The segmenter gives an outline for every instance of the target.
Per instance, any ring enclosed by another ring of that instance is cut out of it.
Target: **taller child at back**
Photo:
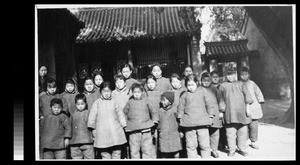
[[[193,71],[193,69],[191,65],[186,65],[183,72],[183,76],[184,76],[182,80],[181,81],[182,84],[185,88],[186,86],[185,85],[185,81],[186,77],[190,74],[191,74],[195,73]]]
[[[90,108],[91,109],[94,102],[96,100],[99,98],[99,92],[96,91],[94,83],[92,77],[86,77],[84,81],[84,91],[83,93],[86,97],[88,108],[88,112],[90,112]]]
[[[250,72],[249,68],[245,67],[242,67],[240,71],[240,73],[241,81],[245,83],[248,89],[253,100],[253,102],[250,106],[249,104],[250,114],[252,120],[249,125],[248,127],[249,129],[249,137],[251,141],[251,142],[250,146],[255,149],[259,149],[259,147],[257,143],[258,139],[258,119],[262,118],[263,117],[263,113],[261,108],[261,104],[265,102],[263,95],[260,89],[257,85],[256,83],[251,80],[250,79]]]
[[[137,80],[131,77],[133,70],[131,66],[132,65],[127,64],[123,64],[123,66],[122,64],[120,68],[121,74],[125,77],[126,87],[128,89],[130,89],[133,83],[140,83]]]
[[[151,66],[150,71],[151,69],[151,74],[155,76],[157,83],[157,88],[159,91],[164,92],[168,90],[171,90],[172,88],[171,84],[170,83],[169,79],[162,76],[162,67],[159,63],[155,63]]]
[[[240,154],[247,157],[248,153],[246,152],[247,134],[247,130],[248,125],[251,121],[250,112],[246,110],[246,106],[253,103],[253,100],[246,85],[243,82],[235,80],[235,71],[230,69],[226,71],[226,77],[227,81],[222,83],[220,86],[220,90],[225,101],[226,106],[225,113],[226,133],[229,150],[228,156],[234,156],[236,149],[236,144]]]
[[[61,93],[62,97],[66,100],[69,110],[71,116],[76,109],[75,102],[75,100],[74,102],[75,98],[75,97],[78,93],[75,88],[75,84],[73,80],[71,79],[67,80],[67,81],[65,85],[65,90],[62,94]]]

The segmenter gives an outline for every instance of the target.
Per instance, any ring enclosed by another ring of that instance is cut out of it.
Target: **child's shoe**
[[[245,151],[239,150],[239,154],[241,154],[243,156],[248,156],[249,154]]]
[[[251,142],[250,147],[252,147],[254,149],[259,149],[259,147],[256,142]]]
[[[218,155],[217,151],[212,151],[211,154],[214,158],[219,158],[219,153]]]
[[[231,152],[229,152],[228,155],[229,157],[233,157],[235,155],[235,151]]]

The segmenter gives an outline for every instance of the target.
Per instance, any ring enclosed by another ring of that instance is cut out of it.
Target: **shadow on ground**
[[[267,99],[265,103],[263,105],[262,103],[262,108],[264,116],[260,119],[259,118],[259,122],[266,124],[270,124],[287,128],[295,128],[295,127],[294,123],[290,122],[283,122],[283,120],[282,120],[285,114],[289,108],[291,103],[291,101],[281,100],[277,100]]]

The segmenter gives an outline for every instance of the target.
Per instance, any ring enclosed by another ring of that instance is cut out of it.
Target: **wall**
[[[289,98],[290,93],[287,80],[287,77],[281,62],[273,50],[259,31],[257,27],[255,25],[251,18],[250,17],[247,26],[246,24],[247,27],[245,31],[245,36],[249,41],[247,47],[248,45],[249,50],[258,50],[259,52],[260,58],[262,65],[261,71],[262,83],[262,91],[267,98],[285,98],[285,99]],[[250,64],[250,68],[251,70],[251,66]]]

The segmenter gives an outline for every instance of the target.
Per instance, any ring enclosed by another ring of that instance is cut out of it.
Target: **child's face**
[[[47,92],[52,95],[53,94],[55,94],[57,89],[57,87],[53,87],[48,85],[47,88]]]
[[[160,78],[162,74],[162,71],[159,66],[154,66],[152,70],[152,73],[156,78]]]
[[[85,109],[86,105],[87,104],[83,101],[85,100],[79,99],[78,99],[76,103],[76,106],[77,110],[82,111]]]
[[[152,79],[148,79],[147,82],[147,86],[150,90],[154,90],[156,86],[156,81],[155,81]]]
[[[52,113],[55,115],[61,114],[60,113],[62,109],[62,107],[58,104],[54,104],[51,108]]]
[[[122,69],[122,74],[126,79],[129,78],[132,72],[129,67],[126,67]]]
[[[134,88],[133,91],[133,97],[136,99],[141,99],[142,97],[142,91],[138,88]]]
[[[179,80],[175,77],[173,78],[171,78],[171,84],[174,89],[179,89],[181,86],[182,85],[180,80]]]
[[[219,83],[219,79],[220,79],[218,75],[217,74],[213,74],[211,77],[212,79],[212,83],[216,84]]]
[[[196,91],[197,87],[197,83],[194,81],[191,80],[187,82],[187,87],[188,91],[192,92],[192,93]]]
[[[96,77],[95,75],[95,79],[94,82],[95,80],[95,85],[98,86],[99,86],[103,83],[103,79],[101,75],[97,75]]]
[[[193,70],[189,67],[187,67],[186,69],[185,67],[184,74],[186,76],[190,75],[188,74],[193,74]]]
[[[212,81],[211,82],[211,78],[210,77],[206,77],[202,79],[202,83],[203,87],[207,87],[206,88],[210,86]]]
[[[124,88],[126,84],[124,80],[118,79],[117,79],[115,83],[116,87],[116,88],[121,89],[123,89]]]
[[[66,86],[66,91],[70,92],[70,93],[74,91],[75,88],[73,84],[69,83],[67,83]]]
[[[47,68],[44,66],[42,66],[39,71],[39,75],[42,77],[44,77],[47,73]]]
[[[229,82],[234,82],[235,80],[235,74],[227,74],[227,76],[226,77]]]
[[[109,99],[111,96],[111,89],[107,87],[105,88],[104,88],[101,90],[101,94],[104,99]]]
[[[94,84],[92,80],[88,79],[87,81],[86,79],[84,86],[86,91],[91,92],[94,88]]]
[[[250,76],[248,72],[241,72],[241,75],[240,76],[243,81],[248,81]]]
[[[164,108],[169,106],[170,104],[171,106],[171,103],[166,97],[162,96],[161,101],[161,103]]]

